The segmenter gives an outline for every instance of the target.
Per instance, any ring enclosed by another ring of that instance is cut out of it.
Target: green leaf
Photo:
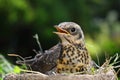
[[[16,66],[15,66],[13,71],[16,73],[20,73],[21,71],[20,67]]]

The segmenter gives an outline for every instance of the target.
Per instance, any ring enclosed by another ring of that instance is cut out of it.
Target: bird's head
[[[57,32],[53,32],[55,33],[59,36],[62,42],[62,44],[72,44],[70,43],[75,44],[84,44],[84,35],[82,30],[80,26],[77,24],[73,22],[65,22],[61,23],[58,25],[54,27],[57,29]]]

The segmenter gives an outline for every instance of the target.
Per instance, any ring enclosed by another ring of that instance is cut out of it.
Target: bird
[[[82,30],[80,26],[77,24],[73,22],[65,22],[61,23],[57,26],[54,27],[57,29],[57,32],[53,32],[58,35],[61,40],[62,47],[62,51],[60,55],[58,60],[57,61],[56,72],[61,73],[69,73],[82,72],[87,71],[87,70],[90,66],[91,62],[91,58],[85,45],[84,35]]]
[[[33,59],[26,60],[22,61],[17,61],[18,64],[22,64],[25,63],[25,64],[30,66],[33,70],[41,72],[47,74],[49,72],[53,71],[57,73],[71,73],[82,72],[86,72],[91,65],[91,57],[85,45],[85,41],[83,32],[81,28],[77,23],[71,22],[63,22],[59,24],[55,26],[55,27],[57,31],[53,32],[53,33],[57,34],[60,40],[60,42],[56,45],[42,53],[37,54]]]

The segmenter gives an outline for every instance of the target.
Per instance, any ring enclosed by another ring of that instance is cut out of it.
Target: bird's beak
[[[61,33],[65,34],[69,34],[69,32],[57,26],[53,26],[56,28],[57,32],[52,32],[56,34],[61,34]]]

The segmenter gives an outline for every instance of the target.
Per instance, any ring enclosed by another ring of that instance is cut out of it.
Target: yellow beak
[[[58,32],[54,32],[52,33],[58,34],[62,33],[67,34],[69,34],[69,32],[57,26],[54,27],[56,28]]]

